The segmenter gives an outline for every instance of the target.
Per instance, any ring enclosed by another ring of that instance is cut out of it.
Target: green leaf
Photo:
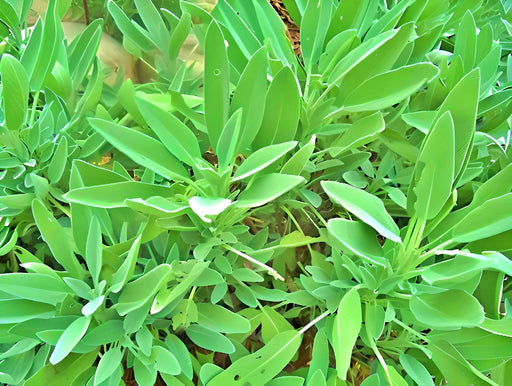
[[[72,242],[68,238],[63,236],[66,232],[53,215],[40,200],[36,199],[32,203],[32,211],[37,226],[43,239],[48,245],[56,261],[74,278],[81,279],[85,276],[85,271],[74,254]]]
[[[296,141],[288,142],[269,146],[259,149],[248,157],[236,171],[233,177],[233,181],[236,181],[244,179],[264,169],[278,160],[291,150],[296,147],[297,143]]]
[[[477,299],[465,291],[457,289],[452,289],[441,293],[413,295],[410,301],[410,309],[414,316],[419,322],[432,329],[454,329],[462,327],[472,327],[477,325],[484,320],[484,311]]]
[[[296,175],[300,175],[307,163],[311,157],[314,151],[314,143],[309,142],[297,151],[293,155],[283,166],[279,172],[283,174]]]
[[[429,132],[424,142],[415,167],[412,182],[410,186],[408,205],[409,212],[421,219],[426,220],[434,218],[441,210],[452,193],[452,185],[454,177],[454,133],[452,117],[448,111],[438,119],[434,126]]]
[[[98,285],[98,281],[100,273],[102,266],[102,236],[101,231],[100,224],[97,217],[93,217],[89,227],[86,244],[85,254],[85,258],[87,265],[89,271],[93,280],[95,287],[99,286]]]
[[[83,32],[76,38],[73,41],[69,48],[69,70],[74,88],[79,88],[85,78],[90,71],[97,53],[100,42],[102,36],[103,20],[98,19],[91,22]]]
[[[78,318],[66,328],[59,339],[51,356],[49,360],[51,364],[55,365],[64,359],[69,354],[82,338],[86,333],[92,318],[83,316]]]
[[[364,82],[360,85],[342,101],[343,106],[343,110],[350,112],[357,112],[384,109],[390,107],[408,97],[420,88],[425,82],[429,82],[439,74],[439,69],[430,63],[420,63],[398,68],[373,77]]]
[[[151,0],[134,0],[134,3],[144,24],[149,32],[149,37],[160,50],[165,53],[168,51],[170,35],[163,20],[155,6]]]
[[[197,344],[198,346],[211,351],[224,353],[229,354],[233,353],[235,351],[235,347],[233,345],[230,340],[223,335],[219,333],[201,325],[195,324],[191,324],[186,330],[187,335],[193,343]]]
[[[229,98],[230,94],[229,87],[229,67],[226,49],[225,41],[220,28],[214,20],[210,24],[206,33],[205,48],[204,90],[205,119],[211,144],[217,144],[222,130],[227,122],[229,107]]]
[[[456,242],[468,242],[481,239],[495,235],[512,229],[512,213],[508,208],[512,208],[512,192],[499,197],[488,200],[470,212],[453,228],[452,237]]]
[[[141,98],[136,98],[136,101],[142,115],[148,124],[158,137],[169,152],[185,163],[191,166],[196,163],[195,158],[201,158],[201,154],[196,136],[187,126],[174,116],[146,100]]]
[[[63,136],[56,147],[54,153],[50,162],[48,166],[48,180],[52,183],[57,183],[61,179],[66,167],[67,160],[68,156],[68,143],[66,137]]]
[[[466,159],[471,154],[471,145],[474,135],[479,94],[480,70],[476,68],[459,81],[451,90],[439,109],[436,116],[435,122],[449,110],[453,121],[455,137],[455,179],[459,179],[463,171],[463,166]]]
[[[385,124],[381,111],[358,120],[350,126],[350,128],[334,141],[329,148],[329,152],[332,157],[336,157],[342,153],[350,149],[354,149],[370,142],[381,132],[385,129]]]
[[[52,318],[55,314],[55,306],[48,304],[22,299],[10,299],[4,300],[0,300],[0,305],[2,312],[0,315],[0,324],[21,323],[21,322],[35,318]]]
[[[198,323],[203,326],[218,332],[227,333],[245,333],[250,331],[250,324],[247,319],[220,306],[207,303],[197,303],[198,317]]]
[[[103,355],[100,360],[96,369],[94,377],[94,386],[101,384],[102,382],[106,380],[115,372],[118,367],[122,365],[123,353],[119,347],[110,347]]]
[[[151,357],[155,359],[155,366],[156,370],[163,373],[172,375],[176,375],[181,373],[181,368],[176,356],[165,348],[161,346],[153,346],[152,348]]]
[[[330,181],[322,181],[321,185],[332,201],[342,206],[350,212],[358,217],[363,221],[385,237],[396,242],[401,242],[398,227],[386,210],[381,200],[377,197],[365,191],[351,186],[347,184]]]
[[[140,49],[145,52],[149,51],[154,48],[154,44],[149,37],[147,32],[141,28],[138,24],[130,20],[118,5],[113,0],[109,0],[107,4],[107,8],[109,12],[112,16],[115,21],[116,25],[121,31],[123,35],[130,39],[133,44],[134,44]]]
[[[425,367],[422,363],[412,356],[401,352],[399,359],[400,363],[409,376],[419,385],[425,386],[430,385],[434,385],[432,380],[432,376]]]
[[[279,197],[305,181],[304,177],[273,173],[259,176],[239,195],[237,200],[234,205],[239,208],[245,208],[261,206]]]
[[[113,274],[112,278],[112,282],[110,287],[110,291],[115,293],[119,292],[131,277],[135,269],[136,264],[141,244],[141,234],[134,241],[130,248],[127,256],[117,271]]]
[[[240,109],[235,111],[228,121],[220,134],[219,141],[216,147],[218,160],[218,167],[221,172],[227,169],[230,163],[233,162],[239,147],[239,142],[241,130],[242,118],[242,110]]]
[[[27,75],[24,68],[18,60],[9,54],[3,54],[0,64],[0,72],[2,76],[2,84],[1,95],[2,95],[5,124],[8,130],[19,130],[25,122],[27,117],[29,89],[29,83]]]
[[[14,297],[32,300],[38,302],[51,304],[55,305],[63,300],[72,293],[69,288],[62,280],[57,277],[39,273],[4,273],[0,275],[0,291],[13,295]]]
[[[289,67],[283,67],[274,77],[268,90],[266,95],[263,119],[261,126],[254,141],[253,148],[257,149],[270,145],[277,144],[295,139],[300,115],[300,107],[301,100],[300,91],[297,79],[292,71]]]
[[[250,146],[257,134],[263,120],[263,116],[265,107],[265,96],[267,89],[267,50],[263,47],[252,56],[242,74],[234,93],[230,108],[231,114],[242,108],[242,118],[240,136],[240,141],[237,148],[242,152]],[[217,148],[218,154],[220,154],[219,148]]]
[[[194,213],[198,215],[204,222],[210,223],[213,221],[209,217],[218,215],[231,205],[231,201],[228,199],[220,199],[222,198],[215,199],[203,198],[198,196],[194,196],[189,199],[189,203],[190,207]]]
[[[302,338],[302,336],[295,331],[286,331],[277,335],[262,348],[252,354],[248,355],[237,360],[225,370],[211,380],[208,385],[211,386],[228,385],[239,385],[252,384],[256,381],[265,384],[275,377],[290,361],[296,353],[299,348]]]
[[[180,181],[189,179],[188,173],[180,162],[171,154],[168,151],[162,143],[138,131],[98,118],[90,118],[88,121],[94,129],[98,131],[104,138],[119,150],[138,163],[143,166],[153,170],[163,176],[172,180]]]
[[[461,21],[455,37],[455,42],[453,54],[456,55],[460,55],[463,61],[463,67],[465,74],[474,68],[475,63],[477,46],[477,31],[474,18],[470,10],[468,8]]]
[[[126,181],[124,182],[114,183],[102,185],[97,185],[74,189],[63,195],[68,201],[100,208],[109,208],[126,207],[127,205],[125,201],[138,199],[147,200],[153,197],[174,197],[175,191],[171,188],[160,185],[149,184],[135,181]]]
[[[343,219],[330,219],[327,224],[327,228],[330,234],[346,248],[346,252],[350,252],[361,258],[371,264],[379,265],[385,267],[389,265],[388,261],[384,257],[384,253],[377,239],[377,235],[373,229],[366,224],[360,222]]]
[[[119,298],[118,302],[115,308],[120,315],[125,315],[129,312],[138,308],[145,304],[149,300],[160,290],[163,285],[167,283],[169,277],[172,271],[171,266],[167,264],[161,264],[132,282],[130,282],[124,286]]]
[[[336,361],[336,368],[339,379],[346,380],[346,374],[350,365],[352,351],[360,331],[362,322],[361,305],[361,300],[357,288],[354,287],[344,295],[340,303],[335,317],[331,340],[332,345]]]
[[[302,20],[300,24],[300,31],[301,49],[304,62],[307,73],[311,73],[313,65],[317,62],[322,52],[329,25],[326,21],[331,19],[332,7],[332,0],[309,0],[306,9],[302,16]]]

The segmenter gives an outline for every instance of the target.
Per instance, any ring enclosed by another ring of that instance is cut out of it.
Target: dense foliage
[[[282,0],[292,20],[300,27],[300,55],[294,53],[282,19],[266,0],[183,1],[100,1],[89,1],[90,24],[73,39],[66,40],[61,21],[65,14],[72,20],[83,19],[82,1],[50,0],[44,15],[27,31],[32,0],[4,0],[0,2],[1,59],[0,168],[0,382],[12,385],[120,385],[134,380],[140,385],[292,385],[504,385],[512,376],[512,262],[512,153],[510,145],[512,104],[512,3],[504,0]],[[113,71],[96,57],[104,29],[120,38],[134,62],[146,68],[146,76],[125,79],[126,68],[114,68],[114,82],[103,82]],[[198,41],[189,51],[182,48],[192,38]]]

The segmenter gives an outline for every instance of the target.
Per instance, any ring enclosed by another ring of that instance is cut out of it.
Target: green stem
[[[249,261],[252,263],[261,267],[268,271],[273,277],[280,280],[284,282],[285,280],[276,270],[269,266],[238,250],[234,248],[227,244],[223,244],[222,246],[227,250],[228,250]]]
[[[31,109],[31,113],[29,121],[29,127],[33,125],[35,118],[35,114],[37,110],[37,106],[40,93],[40,90],[38,90],[35,95],[34,97],[33,104]]]

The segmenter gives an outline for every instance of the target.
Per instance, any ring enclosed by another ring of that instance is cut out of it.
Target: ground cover
[[[11,385],[318,385],[506,385],[512,371],[511,264],[512,248],[512,173],[510,144],[512,104],[511,5],[510,1],[330,0],[107,1],[57,0],[43,1],[7,0],[0,3],[0,382]]]

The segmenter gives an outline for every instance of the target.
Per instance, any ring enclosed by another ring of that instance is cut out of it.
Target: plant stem
[[[223,247],[228,250],[249,261],[252,263],[261,267],[268,271],[273,277],[280,280],[284,282],[285,281],[284,277],[279,274],[276,270],[269,266],[238,250],[234,248],[227,244],[223,244]]]
[[[303,327],[299,332],[299,334],[303,334],[304,333],[318,322],[330,314],[330,312],[328,311],[326,311],[320,315]]]

